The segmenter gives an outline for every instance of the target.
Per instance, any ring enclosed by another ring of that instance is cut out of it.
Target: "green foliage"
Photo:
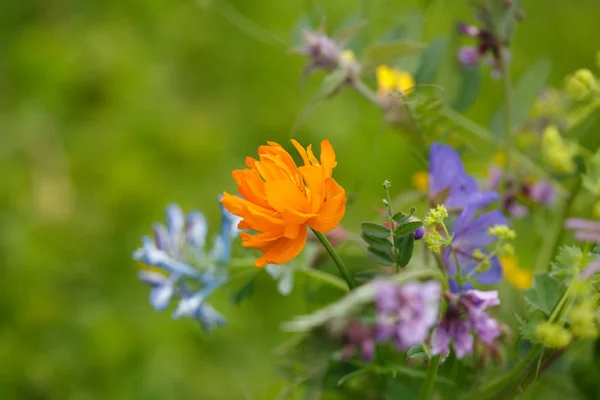
[[[396,245],[398,253],[396,260],[397,264],[402,267],[405,267],[409,262],[412,257],[414,245],[414,235],[411,234],[407,236],[397,236],[393,239],[396,241]]]
[[[365,50],[363,59],[361,65],[361,74],[370,73],[378,66],[383,64],[392,65],[401,57],[420,52],[425,47],[423,44],[407,40],[401,40],[399,41],[379,44],[371,46]]]
[[[537,274],[534,279],[533,288],[524,291],[526,302],[533,308],[541,311],[548,315],[551,313],[562,293],[561,287],[560,283],[553,278],[548,274]]]

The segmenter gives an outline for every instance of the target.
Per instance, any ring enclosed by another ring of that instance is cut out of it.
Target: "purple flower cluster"
[[[543,206],[550,206],[554,201],[556,197],[556,192],[553,186],[548,182],[543,180],[539,180],[535,182],[529,182],[525,181],[519,182],[513,174],[506,177],[505,186],[506,187],[501,200],[502,209],[510,215],[516,218],[522,218],[529,214],[528,204]],[[494,166],[489,170],[488,184],[491,189],[497,190],[503,182],[503,172],[501,168]]]
[[[486,308],[499,305],[500,302],[497,291],[487,291],[469,290],[459,295],[447,294],[448,306],[444,316],[434,331],[432,341],[432,354],[448,356],[450,352],[450,345],[454,347],[456,357],[460,358],[473,353],[475,334],[483,343],[492,344],[494,340],[500,336],[501,332],[498,322],[487,314]]]
[[[438,143],[433,143],[430,148],[429,165],[429,202],[431,207],[442,204],[449,210],[460,210],[466,207],[484,207],[497,200],[499,197],[498,193],[491,191],[481,192],[474,178],[467,174],[459,155],[451,146]]]
[[[375,336],[378,341],[384,341],[391,340],[398,349],[405,350],[424,341],[428,337],[430,329],[435,323],[438,318],[441,289],[439,283],[435,281],[431,281],[423,283],[417,282],[408,283],[402,286],[390,281],[375,282],[376,292],[377,320],[375,331]]]
[[[459,49],[458,54],[458,59],[462,65],[468,68],[473,68],[483,57],[492,69],[493,77],[499,77],[502,73],[502,58],[510,59],[510,53],[490,31],[471,25],[464,23],[460,23],[458,29],[461,34],[468,37],[475,38],[478,43],[474,46],[464,46]]]
[[[507,221],[503,214],[497,210],[485,213],[475,218],[476,209],[472,208],[465,208],[455,221],[452,231],[453,236],[452,245],[457,257],[463,279],[467,278],[472,279],[481,284],[495,284],[501,281],[502,275],[502,267],[497,257],[491,257],[489,267],[483,271],[476,271],[479,261],[473,257],[474,250],[478,250],[485,254],[485,248],[498,239],[493,236],[489,235],[488,231],[491,226],[498,225],[506,225]],[[444,264],[450,275],[450,287],[452,292],[457,294],[461,289],[457,281],[456,276],[458,271],[452,249],[447,247],[444,253]],[[467,281],[463,285],[462,290],[473,289],[473,284]]]

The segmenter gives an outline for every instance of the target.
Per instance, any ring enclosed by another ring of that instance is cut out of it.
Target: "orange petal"
[[[336,157],[333,148],[328,140],[322,140],[321,145],[320,162],[323,168],[325,169],[325,173],[327,177],[331,177],[333,168],[335,168],[337,164],[336,161]]]
[[[325,198],[325,182],[322,171],[319,167],[313,166],[305,166],[297,168],[301,174],[306,185],[307,198],[310,204],[310,211],[315,214],[319,209]]]
[[[310,145],[307,147],[307,151],[308,157],[310,161],[313,166],[320,166],[320,164],[316,157],[315,156],[312,150],[312,145]]]
[[[273,245],[275,241],[281,237],[282,235],[271,232],[266,232],[255,235],[250,234],[246,232],[241,232],[240,236],[242,240],[242,245],[247,248],[253,248],[261,250],[265,250]]]
[[[282,264],[291,260],[301,252],[306,242],[306,229],[303,229],[296,238],[292,239],[282,238],[278,239],[273,246],[268,249],[260,258],[255,261],[255,265],[258,267],[262,267],[268,264]]]
[[[264,181],[282,180],[287,178],[289,174],[287,174],[271,160],[261,157],[261,161],[255,163],[255,168],[260,174]]]
[[[307,154],[305,150],[296,140],[292,139],[290,140],[302,158],[304,163],[306,166],[310,165],[310,163]]]
[[[327,181],[327,193],[328,197],[322,206],[317,216],[308,221],[308,225],[315,230],[325,233],[329,232],[339,225],[345,213],[345,206],[347,199],[345,192],[342,187],[337,184],[332,178]]]
[[[238,185],[239,194],[245,199],[266,209],[272,208],[267,203],[264,190],[264,183],[260,178],[260,176],[256,170],[244,169],[246,170],[238,170],[233,172],[232,174]]]
[[[288,180],[280,180],[276,181],[267,181],[265,184],[265,192],[269,205],[279,212],[282,212],[287,209],[291,209],[303,213],[308,213],[309,209],[309,205],[305,196],[295,184]]]
[[[225,208],[233,214],[242,217],[244,221],[244,225],[245,229],[251,229],[260,232],[265,232],[269,231],[275,233],[282,233],[284,228],[283,220],[274,211],[265,209],[259,206],[237,196],[234,196],[224,192],[221,202]]]

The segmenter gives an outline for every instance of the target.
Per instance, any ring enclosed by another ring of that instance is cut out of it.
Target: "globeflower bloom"
[[[347,197],[345,191],[332,177],[332,172],[336,165],[335,154],[331,144],[326,140],[322,141],[320,159],[315,158],[311,144],[305,149],[297,141],[291,140],[305,164],[298,167],[289,153],[278,144],[270,141],[267,146],[259,146],[259,160],[250,157],[246,158],[247,169],[233,171],[232,175],[238,185],[239,196],[225,193],[221,201],[225,208],[233,214],[243,218],[237,227],[242,230],[250,230],[257,233],[241,232],[243,247],[259,249],[264,254],[254,262],[257,267],[262,267],[268,264],[282,264],[289,261],[299,254],[305,245],[308,227],[320,232],[327,233],[337,227],[344,215]]]

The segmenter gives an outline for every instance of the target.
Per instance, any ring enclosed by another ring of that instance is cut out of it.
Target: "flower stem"
[[[393,212],[391,203],[391,199],[389,191],[390,183],[386,180],[383,185],[386,194],[388,213],[388,220],[390,224],[390,233],[392,245],[392,249],[394,260],[394,265],[396,269],[396,272],[399,272],[399,266],[397,262],[398,253],[396,247],[396,243],[394,235],[395,233],[395,225],[393,217]]]
[[[483,388],[483,389],[465,397],[464,400],[485,400],[495,395],[503,389],[515,384],[524,371],[529,367],[531,363],[535,361],[543,349],[543,345],[536,344],[529,352],[521,361],[521,362],[514,367],[505,375],[498,378]]]
[[[420,390],[418,400],[429,400],[433,393],[434,386],[437,376],[439,363],[440,359],[440,355],[437,355],[430,359],[426,377]]]
[[[567,198],[564,202],[558,216],[556,219],[557,225],[552,235],[552,241],[549,247],[550,251],[546,251],[541,263],[537,265],[539,271],[540,270],[544,269],[548,271],[551,269],[551,262],[557,253],[563,239],[565,231],[564,226],[564,222],[568,217],[575,200],[581,188],[581,179],[579,176],[573,185],[573,186]]]
[[[323,245],[337,266],[342,275],[346,281],[350,290],[357,286],[356,285],[352,277],[339,256],[330,243],[324,234],[315,230],[311,228],[315,235]]]
[[[504,182],[503,187],[505,190],[508,182],[508,175],[512,166],[511,160],[514,143],[512,128],[512,90],[509,61],[506,56],[500,51],[500,56],[502,60],[502,71],[504,91],[504,131],[505,154],[506,158],[503,177]]]

